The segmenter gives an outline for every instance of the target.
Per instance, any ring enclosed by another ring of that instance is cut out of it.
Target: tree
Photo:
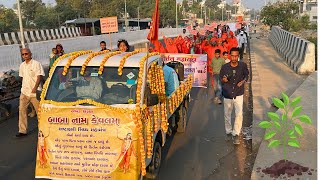
[[[2,5],[0,5],[0,33],[4,33],[16,31],[18,28],[18,18],[17,16],[12,9],[8,9]]]
[[[74,10],[70,4],[63,0],[62,1],[60,0],[56,0],[57,3],[55,7],[55,10],[57,14],[58,17],[59,15],[59,21],[61,22],[65,22],[67,20],[76,19],[78,16],[77,12]]]
[[[59,27],[58,16],[58,15],[56,12],[54,7],[49,7],[41,6],[37,8],[36,11],[34,22],[37,28],[44,29],[51,29]]]
[[[21,8],[22,14],[26,21],[26,25],[28,26],[34,21],[36,13],[36,9],[40,7],[44,7],[45,5],[46,4],[42,3],[42,0],[28,0],[24,1],[21,1]]]
[[[290,2],[277,3],[270,5],[266,6],[262,9],[261,14],[262,22],[267,25],[272,26],[279,26],[286,30],[289,30],[290,28],[291,23],[295,21],[293,20],[298,18],[298,8],[299,10],[298,4],[295,3],[290,1]]]

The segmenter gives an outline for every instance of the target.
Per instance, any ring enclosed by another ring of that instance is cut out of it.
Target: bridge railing
[[[315,45],[309,41],[300,37],[298,37],[289,32],[284,30],[279,27],[273,26],[270,34],[269,39],[272,44],[281,56],[285,59],[287,63],[293,70],[299,74],[308,74],[315,71]]]
[[[129,45],[133,45],[148,42],[147,37],[149,30],[141,30],[139,31],[135,31],[118,33],[114,33],[110,35],[107,34],[94,36],[84,36],[72,38],[65,39],[51,40],[38,42],[34,42],[28,43],[28,46],[32,52],[32,57],[36,60],[40,61],[44,67],[49,64],[49,56],[53,47],[55,47],[57,43],[61,43],[63,46],[66,53],[81,50],[93,50],[98,51],[100,47],[99,46],[100,41],[105,41],[107,44],[107,48],[110,48],[110,39],[112,43],[112,49],[117,49],[117,41],[120,39],[125,39],[128,41]],[[5,71],[12,69],[17,70],[22,61],[20,53],[20,49],[18,44],[13,45],[8,45],[0,46],[0,72]],[[167,37],[173,37],[177,36],[182,33],[182,28],[177,29],[173,28],[160,28],[159,31],[159,39],[163,38],[162,37],[162,33]]]

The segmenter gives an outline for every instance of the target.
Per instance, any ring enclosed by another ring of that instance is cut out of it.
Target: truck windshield
[[[61,75],[64,67],[57,67],[51,79],[45,98],[47,100],[51,100],[59,102],[72,102],[76,101],[80,99],[92,99],[98,102],[109,105],[114,104],[128,104],[135,103],[136,99],[136,86],[139,69],[135,67],[124,67],[123,72],[121,76],[118,75],[118,67],[104,67],[102,75],[98,74],[99,67],[86,67],[84,75],[80,75],[81,67],[70,67],[66,76]]]

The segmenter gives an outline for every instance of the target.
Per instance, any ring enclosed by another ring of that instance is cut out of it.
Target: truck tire
[[[160,143],[157,141],[156,141],[153,148],[153,153],[151,162],[148,166],[146,170],[147,170],[146,178],[151,179],[155,179],[159,173],[161,164],[161,154],[162,152]]]
[[[185,106],[181,106],[179,110],[179,120],[177,124],[178,125],[177,130],[177,132],[181,133],[185,132],[187,119],[187,108]]]

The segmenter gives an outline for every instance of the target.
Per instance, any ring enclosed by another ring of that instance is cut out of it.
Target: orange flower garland
[[[108,52],[109,52],[109,50],[105,50],[103,51],[95,52],[90,54],[87,58],[82,66],[80,73],[81,75],[85,75],[84,74],[86,67],[88,64],[93,58],[94,57],[99,55],[104,54]]]
[[[140,53],[140,50],[135,50],[135,51],[125,54],[120,61],[120,64],[118,70],[118,75],[121,76],[122,75],[122,71],[125,63],[128,57],[129,57],[138,53]]]
[[[145,151],[144,138],[142,130],[143,132],[142,124],[143,126],[141,119],[141,110],[139,105],[137,103],[136,106],[134,113],[133,112],[134,118],[134,122],[137,128],[139,136],[140,153],[141,167],[141,172],[142,176],[146,175],[146,171],[145,156],[146,155]]]
[[[140,62],[140,66],[138,78],[137,83],[136,100],[137,104],[140,104],[141,100],[141,91],[142,81],[144,70],[145,61],[150,57],[153,56],[159,55],[159,53],[157,52],[153,53],[150,53],[141,58]]]
[[[100,65],[98,73],[100,76],[102,74],[104,69],[104,65],[110,57],[120,54],[121,54],[121,51],[117,51],[109,53],[105,56],[104,57],[101,62]]]
[[[153,137],[152,125],[152,121],[150,120],[152,120],[150,112],[149,115],[147,119],[146,131],[148,132],[146,133],[147,139],[147,158],[151,158],[153,153],[152,147],[153,145],[152,141]],[[149,113],[149,108],[147,108],[147,110]]]
[[[92,53],[92,51],[80,51],[80,52],[71,56],[68,60],[65,66],[64,65],[64,69],[62,75],[66,76],[68,70],[73,60],[80,56],[87,54]]]
[[[159,105],[155,105],[154,107],[153,105],[154,119],[154,132],[157,133],[159,126]]]

